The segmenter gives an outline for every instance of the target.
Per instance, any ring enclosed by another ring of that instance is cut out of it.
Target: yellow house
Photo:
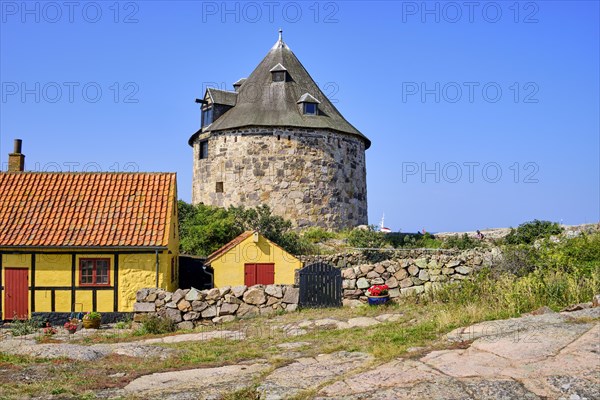
[[[176,173],[56,173],[22,172],[22,163],[10,164],[15,156],[23,156],[16,152],[9,157],[9,172],[0,172],[0,300],[2,319],[24,318],[38,316],[54,320],[65,318],[72,312],[100,311],[104,321],[109,321],[123,312],[131,312],[138,288],[159,287],[171,290],[177,287],[179,238],[178,234]]]
[[[301,261],[257,232],[251,231],[246,231],[221,248],[210,255],[206,261],[206,265],[210,265],[214,272],[214,287],[245,285],[250,286],[258,284],[294,284],[295,276],[295,271],[302,267]]]

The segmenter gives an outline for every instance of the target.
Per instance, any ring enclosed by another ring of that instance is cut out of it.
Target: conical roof
[[[280,38],[261,62],[239,88],[236,104],[210,125],[209,130],[216,131],[234,129],[252,126],[316,128],[329,129],[357,136],[365,141],[365,149],[371,145],[370,140],[347,121],[323,93],[297,58],[287,45]],[[307,93],[319,101],[319,115],[304,115],[297,103],[302,96]],[[280,70],[281,65],[287,73],[287,78],[285,82],[273,82],[272,73],[273,68]],[[196,137],[201,131],[199,131],[190,138],[190,145]]]

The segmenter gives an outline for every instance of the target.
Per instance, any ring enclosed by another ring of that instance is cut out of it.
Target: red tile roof
[[[176,173],[74,173],[2,172],[0,176],[0,247],[13,246],[42,247],[166,247],[169,240],[173,207],[176,207]]]
[[[205,264],[210,264],[214,260],[218,258],[222,255],[242,242],[254,233],[254,231],[245,231],[229,242],[214,252],[209,255],[205,261]]]

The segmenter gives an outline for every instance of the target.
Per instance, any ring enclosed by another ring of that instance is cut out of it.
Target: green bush
[[[558,269],[568,272],[575,272],[587,274],[587,275],[600,274],[600,233],[595,233],[590,235],[582,234],[577,237],[564,240],[558,243],[545,243],[545,245],[539,248],[536,261],[539,264],[549,268]]]
[[[453,235],[446,238],[443,245],[444,248],[465,250],[467,249],[471,249],[482,246],[481,240],[474,238],[470,237],[467,233],[462,234],[461,236],[457,235]]]
[[[313,244],[320,243],[327,241],[327,240],[336,238],[338,236],[334,232],[328,231],[322,228],[318,227],[313,227],[305,230],[302,234],[302,238]]]
[[[28,320],[20,320],[15,317],[10,325],[10,331],[13,336],[22,336],[34,333],[40,328],[44,325],[41,320],[37,318],[33,318]]]
[[[144,316],[141,322],[141,326],[137,333],[140,334],[162,334],[174,332],[176,329],[176,325],[172,320],[154,315]]]
[[[386,234],[375,230],[375,227],[371,225],[366,229],[356,228],[351,231],[348,236],[348,243],[351,247],[362,248],[382,248],[386,241],[385,236]]]
[[[540,263],[539,261],[540,257],[539,251],[530,245],[524,245],[516,245],[504,246],[502,249],[502,257],[496,264],[494,270],[495,273],[502,273],[506,272],[516,276],[524,276],[534,271]]]
[[[115,327],[117,329],[127,329],[131,328],[132,324],[132,320],[130,316],[128,315],[127,315],[120,320],[116,322]]]
[[[395,232],[393,233],[389,233],[385,235],[385,241],[396,248],[438,248],[442,247],[442,242],[433,235],[429,233],[422,234],[420,233],[405,233]]]
[[[508,235],[504,239],[505,244],[531,244],[538,239],[547,238],[552,235],[556,235],[561,233],[562,229],[557,222],[535,220],[521,224],[516,229],[512,228]]]
[[[498,264],[496,270],[508,272],[520,276],[524,275],[538,269],[545,269],[555,271],[561,271],[589,276],[600,274],[600,232],[589,235],[583,234],[577,237],[563,240],[557,243],[546,240],[535,246],[523,244],[502,246],[502,259]]]

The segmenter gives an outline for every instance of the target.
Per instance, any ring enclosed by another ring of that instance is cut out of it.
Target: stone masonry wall
[[[444,283],[464,280],[473,272],[483,267],[491,267],[502,256],[498,248],[459,251],[455,250],[426,250],[422,249],[394,250],[374,252],[354,252],[330,255],[304,256],[298,257],[307,265],[316,261],[322,261],[341,269],[343,293],[343,305],[354,306],[367,302],[366,291],[372,285],[385,284],[389,286],[391,300],[399,300],[402,295],[418,295],[441,287]],[[242,286],[217,288],[201,291],[194,289],[179,289],[173,293],[160,289],[142,289],[138,291],[134,305],[134,320],[140,322],[142,315],[156,315],[173,320],[180,329],[191,329],[198,325],[233,321],[237,317],[246,317],[258,315],[266,315],[279,311],[297,311],[299,299],[299,288],[291,285],[257,285],[250,287]]]
[[[331,131],[294,128],[250,128],[199,135],[194,144],[194,163],[192,195],[192,202],[223,207],[238,206],[254,207],[263,204],[268,204],[275,214],[290,219],[297,227],[318,226],[339,230],[367,223],[367,201],[365,147],[364,141],[356,137]],[[199,142],[208,139],[208,159],[199,159]],[[217,187],[217,183],[222,183],[223,192],[217,192]]]
[[[378,252],[360,252],[319,256],[306,256],[300,257],[305,266],[319,260],[341,268],[344,305],[351,306],[366,302],[367,298],[365,292],[372,285],[386,284],[390,288],[389,292],[392,299],[398,298],[402,295],[419,294],[440,288],[443,283],[463,280],[474,271],[483,267],[491,267],[500,256],[500,252],[498,248],[462,251],[444,250],[427,250],[419,249],[399,251],[395,250]]]
[[[191,329],[199,325],[210,323],[219,323],[232,321],[237,317],[247,317],[257,315],[266,315],[280,311],[295,311],[298,305],[299,295],[299,289],[288,285],[256,285],[251,287],[243,286],[216,288],[208,290],[186,289],[179,289],[173,293],[154,288],[142,289],[137,292],[134,308],[134,321],[140,322],[144,315],[157,315],[161,317],[170,319],[177,324],[179,329]]]
[[[449,249],[382,249],[374,251],[351,251],[333,254],[317,255],[301,255],[297,257],[306,265],[318,261],[327,263],[339,268],[353,267],[364,264],[375,264],[382,261],[389,260],[395,261],[412,260],[422,258],[434,259],[443,262],[456,259],[461,261],[464,265],[472,267],[489,267],[493,266],[495,261],[501,256],[500,249],[496,247],[465,250]]]

